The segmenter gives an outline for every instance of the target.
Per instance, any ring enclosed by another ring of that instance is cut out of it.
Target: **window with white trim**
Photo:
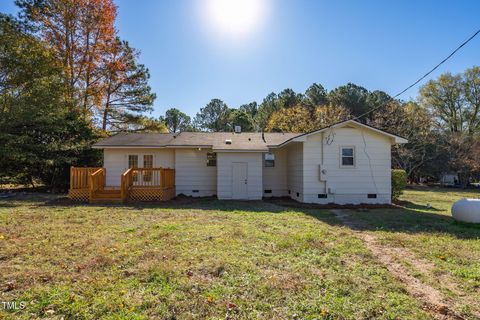
[[[272,153],[268,153],[264,154],[264,166],[267,167],[274,167],[275,165],[275,155]]]
[[[216,166],[217,164],[217,153],[215,152],[207,152],[207,166]]]
[[[355,165],[355,148],[353,147],[341,147],[341,166],[344,167],[354,167]]]

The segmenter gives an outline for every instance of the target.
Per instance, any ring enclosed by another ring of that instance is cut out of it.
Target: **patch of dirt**
[[[364,241],[365,245],[373,254],[387,269],[392,275],[404,285],[408,293],[423,304],[424,309],[436,319],[442,320],[451,319],[466,319],[453,309],[451,301],[446,300],[438,290],[423,282],[411,274],[407,268],[400,263],[400,258],[405,261],[424,272],[431,273],[434,268],[433,264],[417,257],[414,253],[405,248],[385,246],[379,243],[377,237],[368,232],[362,231],[369,227],[367,224],[352,217],[351,213],[346,210],[335,209],[330,211],[345,225],[355,231],[357,237]],[[455,291],[455,284],[449,284],[449,289]]]

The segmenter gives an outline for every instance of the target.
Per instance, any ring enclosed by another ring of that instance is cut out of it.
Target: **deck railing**
[[[130,168],[122,174],[121,179],[121,187],[120,185],[121,191],[121,195],[122,201],[126,201],[128,198],[130,189],[133,184],[133,170],[134,169]]]
[[[175,196],[175,169],[157,168],[129,168],[121,176],[119,196],[124,201],[163,201],[171,199]],[[78,168],[72,167],[71,172],[69,196],[72,200],[87,201],[97,200],[108,195],[112,198],[112,190],[118,190],[118,186],[106,186],[106,168]]]
[[[132,187],[170,187],[174,186],[174,169],[158,168],[131,168],[132,182]]]
[[[89,176],[96,171],[103,168],[97,167],[71,167],[70,172],[70,189],[87,189],[88,187],[89,180]]]
[[[175,169],[157,168],[130,168],[125,174],[122,185],[122,193],[125,200],[142,201],[163,201],[171,199],[175,196]]]
[[[106,172],[105,168],[101,168],[90,174],[89,179],[89,197],[90,201],[93,200],[97,192],[104,190],[105,184],[105,180]]]
[[[164,176],[163,185],[166,188],[174,188],[175,186],[175,169],[164,169],[164,170],[163,178]]]

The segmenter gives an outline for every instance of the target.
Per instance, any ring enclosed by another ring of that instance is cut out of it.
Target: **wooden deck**
[[[106,186],[106,168],[89,168],[71,167],[70,174],[70,181],[69,198],[76,201],[91,202],[104,202],[153,201],[164,201],[172,199],[175,195],[175,170],[166,168],[131,168],[125,171],[121,176],[121,181],[120,186]]]

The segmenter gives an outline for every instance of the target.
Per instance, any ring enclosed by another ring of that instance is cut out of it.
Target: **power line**
[[[444,63],[449,59],[458,51],[480,33],[480,29],[479,29],[469,38],[458,47],[449,55],[423,76],[411,85],[399,93],[394,96],[393,98],[395,98],[399,96],[417,84],[429,75]]]
[[[454,55],[463,47],[468,43],[480,33],[480,29],[479,29],[471,36],[465,41],[461,44],[452,52],[444,59],[424,75],[417,80],[412,84],[400,92],[393,96],[393,100],[399,96],[407,91],[416,85],[428,76],[444,63],[448,60]],[[365,116],[366,115],[377,110],[382,107],[384,106],[382,105],[370,110],[363,114],[357,117],[354,117],[354,119],[358,119]]]

